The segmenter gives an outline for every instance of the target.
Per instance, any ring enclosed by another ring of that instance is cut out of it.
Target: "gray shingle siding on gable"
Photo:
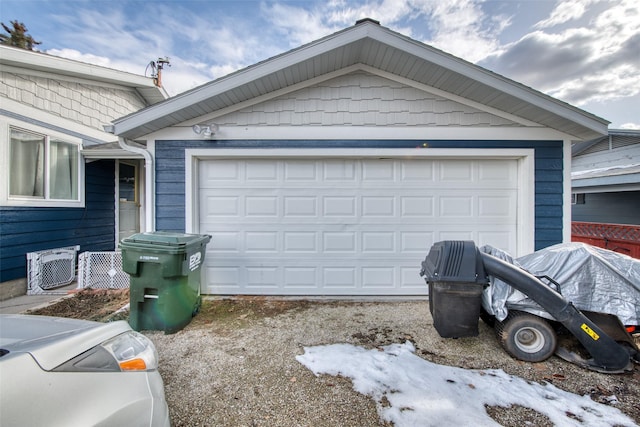
[[[42,250],[69,246],[80,245],[80,251],[106,251],[113,250],[115,246],[115,168],[114,160],[102,160],[86,164],[86,191],[85,208],[4,207],[0,207],[0,233],[2,240],[0,247],[0,258],[2,262],[0,268],[0,282],[26,277],[26,253]]]
[[[0,73],[0,95],[29,106],[90,127],[101,130],[103,125],[111,121],[147,106],[145,102],[135,91],[122,88],[102,86],[96,84],[71,82],[59,79],[12,73],[4,71]]]
[[[185,232],[185,157],[184,150],[190,148],[205,148],[213,150],[217,148],[242,148],[246,149],[271,148],[415,148],[417,142],[412,140],[388,141],[358,141],[352,140],[333,141],[217,141],[216,147],[211,148],[211,143],[206,141],[156,141],[156,230]],[[563,141],[429,141],[429,147],[437,148],[533,148],[535,152],[535,250],[562,242],[563,220]]]
[[[466,105],[384,78],[363,72],[354,72],[256,104],[222,116],[216,119],[216,123],[224,127],[239,126],[433,126],[463,126],[498,127],[519,126],[511,121]]]

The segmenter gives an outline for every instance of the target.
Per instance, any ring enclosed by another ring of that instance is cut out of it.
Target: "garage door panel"
[[[318,181],[321,172],[318,169],[318,162],[311,160],[293,160],[284,163],[284,180],[289,182],[296,181],[302,181],[307,184]]]
[[[517,188],[517,162],[501,160],[483,160],[479,161],[459,160],[365,160],[356,162],[352,160],[329,159],[312,161],[296,160],[246,160],[236,164],[226,160],[207,160],[206,170],[201,170],[199,180],[203,188],[225,184],[231,187],[245,187],[250,184],[262,187],[274,182],[285,182],[290,186],[305,185],[316,182],[330,186],[341,183],[349,184],[357,182],[362,187],[383,185],[391,187],[396,186],[422,186],[437,182],[454,186],[464,184],[480,188],[504,188],[506,184],[512,188]]]
[[[307,292],[314,289],[317,285],[318,281],[318,267],[310,267],[300,266],[298,267],[290,267],[284,270],[284,275],[282,283],[284,289],[303,289]]]
[[[241,180],[241,164],[236,162],[230,162],[226,160],[208,160],[206,163],[206,168],[199,168],[199,179],[200,183],[203,188],[209,188],[213,186],[224,184],[229,184],[234,185]]]
[[[226,294],[246,293],[251,294],[301,294],[312,295],[388,295],[391,289],[394,295],[426,295],[427,289],[424,280],[419,277],[419,260],[398,265],[382,266],[370,262],[360,266],[354,266],[340,260],[335,260],[324,265],[308,265],[304,263],[287,265],[272,263],[264,260],[259,263],[233,267],[211,265],[207,269],[207,277],[212,277],[203,289],[203,293]]]
[[[344,194],[346,195],[339,195],[321,196],[322,213],[324,217],[329,217],[348,218],[352,219],[356,218],[357,212],[358,200],[356,196]]]
[[[452,160],[447,163],[446,167],[438,167],[438,181],[442,183],[458,183],[462,182],[474,184],[474,164],[467,161],[456,161]]]
[[[475,240],[479,245],[489,244],[510,250],[516,247],[517,162],[513,160],[336,159],[218,159],[201,161],[199,165],[199,232],[213,235],[212,241],[207,247],[207,281],[202,285],[204,293],[236,294],[313,295],[420,295],[427,293],[424,281],[418,274],[420,264],[434,242],[442,240]]]
[[[495,185],[502,186],[506,183],[510,183],[515,187],[517,183],[517,165],[514,161],[506,165],[504,160],[484,160],[477,163],[478,173],[478,182],[482,182],[485,186],[490,183]]]
[[[322,161],[322,176],[323,180],[332,183],[333,185],[341,183],[347,184],[356,182],[356,164],[350,160],[341,160],[337,159],[335,160],[330,160]]]
[[[416,217],[421,218],[434,216],[434,207],[436,200],[436,196],[417,195],[413,196],[399,196],[400,210],[400,214],[403,218],[410,217]]]
[[[208,230],[203,233],[215,236],[207,246],[207,252],[226,254],[233,254],[238,253],[243,250],[241,244],[242,240],[241,237],[242,231],[229,231],[225,229],[221,229],[213,231]]]
[[[278,174],[279,166],[278,162],[273,162],[261,160],[246,160],[244,163],[244,174],[246,182],[250,183],[253,181],[258,181],[261,185],[270,181],[274,182],[278,180],[279,172]]]
[[[362,161],[361,165],[362,169],[362,177],[361,181],[363,185],[371,184],[375,185],[379,185],[381,181],[388,184],[393,182],[396,178],[396,165],[394,161],[375,161],[371,160],[369,161]]]
[[[517,201],[516,192],[512,191],[501,195],[495,195],[477,196],[477,203],[478,208],[477,212],[477,216],[484,219],[491,218],[491,219],[507,221],[516,217]]]
[[[412,183],[419,186],[423,186],[428,185],[435,180],[435,172],[434,163],[431,161],[418,160],[414,161],[408,160],[400,163],[400,180],[404,183]]]
[[[342,221],[346,223],[376,221],[384,221],[390,219],[409,221],[416,218],[421,222],[430,218],[455,217],[477,217],[479,221],[489,220],[514,221],[517,207],[517,190],[484,190],[482,195],[469,195],[469,189],[429,190],[430,195],[425,195],[426,190],[416,191],[405,191],[403,195],[395,194],[398,190],[389,192],[384,189],[376,190],[361,190],[361,195],[347,195],[344,190],[330,190],[330,194],[310,195],[299,192],[281,191],[266,195],[254,189],[243,195],[233,195],[231,190],[219,190],[217,195],[212,194],[213,190],[202,191],[200,210],[200,218],[205,222],[214,217],[224,217],[246,221],[257,221],[263,218],[270,222],[276,220],[281,223]]]
[[[307,254],[312,253],[317,253],[319,250],[319,233],[303,230],[299,231],[283,231],[283,250],[287,253],[303,253]]]
[[[361,254],[371,257],[381,255],[401,257],[419,254],[424,256],[433,243],[440,240],[474,240],[482,244],[490,244],[501,247],[512,247],[515,243],[515,226],[483,224],[476,222],[468,224],[460,224],[452,221],[448,224],[434,222],[433,227],[438,227],[438,231],[430,230],[429,224],[416,228],[409,223],[396,226],[389,224],[379,224],[373,229],[363,224],[346,229],[344,224],[324,225],[323,230],[311,231],[302,224],[285,230],[267,230],[259,225],[245,225],[243,231],[230,231],[223,227],[204,228],[202,232],[214,236],[207,249],[216,256],[239,253],[253,254],[260,253],[271,253],[286,257],[328,256],[332,254]],[[482,230],[477,229],[482,225]]]

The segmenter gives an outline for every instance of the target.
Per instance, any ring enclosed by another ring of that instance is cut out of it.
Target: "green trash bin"
[[[204,235],[163,232],[147,232],[133,235],[120,241],[123,263],[123,270],[130,275],[130,310],[129,323],[134,330],[162,330],[167,334],[177,332],[187,325],[200,308],[200,285],[201,267],[204,261],[207,243],[211,240],[211,235]]]

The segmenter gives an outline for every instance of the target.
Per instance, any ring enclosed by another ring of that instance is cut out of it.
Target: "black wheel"
[[[546,320],[532,314],[516,311],[510,311],[506,319],[502,322],[496,321],[495,328],[498,339],[506,352],[517,359],[529,362],[540,362],[545,360],[555,353],[557,342],[557,338],[555,332],[551,326]]]

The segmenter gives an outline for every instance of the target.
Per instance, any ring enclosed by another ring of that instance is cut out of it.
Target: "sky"
[[[325,374],[350,378],[356,391],[374,399],[381,419],[393,423],[396,427],[441,426],[454,425],[463,426],[500,426],[486,414],[485,405],[506,407],[512,405],[518,405],[530,408],[547,416],[555,426],[591,427],[636,426],[635,422],[615,407],[616,397],[610,396],[610,406],[595,402],[587,395],[581,396],[564,391],[550,384],[540,384],[507,374],[501,370],[471,370],[435,364],[415,355],[415,348],[409,341],[404,344],[393,344],[380,349],[366,349],[348,344],[336,344],[304,348],[305,353],[295,358],[316,375]]]
[[[33,39],[42,43],[36,49],[50,54],[147,76],[151,73],[150,62],[169,57],[170,65],[164,68],[162,81],[168,93],[174,95],[346,28],[365,17],[376,19],[385,27],[449,53],[561,100],[611,122],[610,129],[640,129],[640,2],[635,0],[397,0],[261,0],[1,0],[0,21],[6,24],[13,20],[23,21]]]

